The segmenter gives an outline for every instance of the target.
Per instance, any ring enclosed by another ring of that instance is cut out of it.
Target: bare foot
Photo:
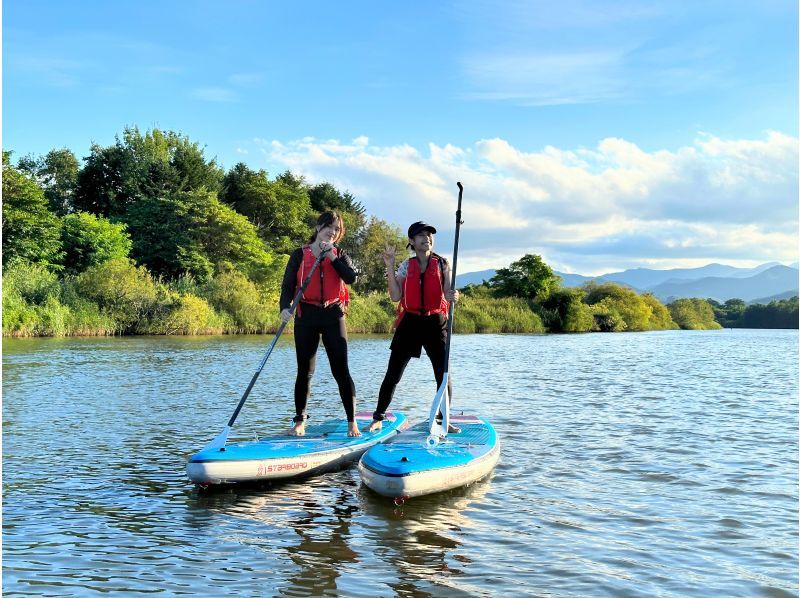
[[[348,437],[357,437],[361,436],[361,432],[358,428],[356,422],[348,422],[348,434],[347,432]]]
[[[296,422],[292,428],[287,432],[291,436],[305,436],[305,424],[302,420],[301,422]]]
[[[381,430],[382,428],[382,421],[374,420],[363,430],[366,432],[376,432]]]

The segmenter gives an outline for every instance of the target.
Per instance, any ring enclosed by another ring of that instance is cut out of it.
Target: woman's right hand
[[[288,308],[283,310],[280,313],[280,318],[283,323],[287,323],[291,318],[291,313],[289,309]]]
[[[396,248],[387,244],[383,252],[383,258],[386,268],[394,268],[396,256]]]

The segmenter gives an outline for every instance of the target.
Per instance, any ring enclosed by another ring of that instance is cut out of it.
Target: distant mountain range
[[[800,275],[797,262],[787,267],[774,261],[752,268],[739,268],[714,263],[699,268],[660,270],[640,268],[605,274],[596,277],[554,272],[562,278],[562,285],[569,287],[579,286],[590,280],[614,282],[628,286],[639,292],[650,292],[662,301],[670,302],[678,298],[698,297],[711,298],[723,302],[729,299],[738,298],[751,303],[767,303],[773,300],[789,298],[798,294]],[[488,281],[496,274],[496,270],[478,271],[457,276],[457,287]]]

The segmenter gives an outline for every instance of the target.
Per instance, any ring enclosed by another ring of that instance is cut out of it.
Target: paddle
[[[448,328],[445,349],[445,369],[442,382],[432,403],[429,418],[430,426],[427,441],[428,446],[435,446],[442,438],[446,437],[449,425],[449,398],[447,389],[449,376],[449,361],[450,347],[453,330],[454,310],[454,301],[450,300],[448,314]],[[456,282],[457,257],[461,220],[461,207],[463,191],[463,186],[461,182],[456,182],[459,189],[458,200],[458,205],[456,213],[456,223],[451,280],[451,289],[455,290]],[[437,423],[436,418],[439,412],[443,413],[441,423]]]
[[[288,323],[288,321],[282,321],[275,335],[249,384],[227,424],[219,435],[207,445],[202,450],[220,449],[224,450],[228,435],[264,366],[271,354],[280,336]],[[311,278],[323,259],[325,254],[328,250],[321,252],[314,263],[308,275],[303,282],[300,288],[296,294],[289,308],[290,316],[293,314],[305,290],[310,282]]]

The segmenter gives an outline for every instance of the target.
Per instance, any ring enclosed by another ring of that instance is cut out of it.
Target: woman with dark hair
[[[355,422],[355,387],[349,372],[347,353],[346,308],[349,302],[349,295],[346,285],[355,282],[356,274],[349,256],[335,245],[344,235],[345,230],[341,215],[333,211],[326,211],[319,216],[313,233],[308,243],[292,253],[286,267],[280,297],[281,320],[285,322],[291,318],[289,307],[293,298],[320,255],[324,257],[300,299],[295,313],[294,334],[298,369],[294,392],[296,413],[289,435],[301,436],[305,434],[306,409],[310,391],[310,381],[315,370],[317,349],[321,338],[327,353],[331,371],[337,383],[348,422],[348,436],[361,436]]]

